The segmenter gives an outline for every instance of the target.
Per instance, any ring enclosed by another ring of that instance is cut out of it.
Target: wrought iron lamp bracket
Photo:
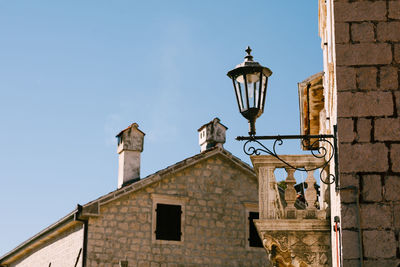
[[[301,171],[309,172],[317,169],[321,169],[320,174],[320,179],[323,184],[331,184],[335,183],[336,192],[339,188],[338,154],[337,141],[337,126],[334,124],[334,135],[288,135],[266,136],[257,136],[253,135],[247,136],[238,136],[235,140],[242,141],[246,141],[242,148],[247,155],[260,155],[261,153],[265,153],[276,158],[289,167],[296,170]],[[314,168],[296,167],[292,165],[280,157],[276,151],[276,146],[282,146],[285,139],[301,139],[303,146],[309,147],[313,156],[317,158],[324,158],[325,160],[323,164]],[[329,171],[325,180],[322,176],[323,170],[326,170],[330,165],[333,158],[335,166],[333,175]],[[271,149],[262,144],[259,140],[274,140],[273,144]],[[311,143],[311,138],[312,139],[316,140]],[[306,143],[310,143],[311,144],[306,145]]]

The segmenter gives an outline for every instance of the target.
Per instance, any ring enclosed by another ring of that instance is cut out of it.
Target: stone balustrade
[[[297,193],[295,189],[296,181],[294,175],[296,170],[289,167],[273,156],[253,156],[252,161],[259,178],[259,189],[260,219],[284,219],[282,218],[293,219],[300,218],[307,219],[326,218],[326,211],[317,209],[320,205],[317,201],[317,191],[314,186],[316,182],[316,177],[314,177],[314,169],[324,164],[324,159],[315,157],[311,155],[287,155],[280,157],[285,161],[294,167],[299,168],[304,168],[311,171],[306,171],[307,177],[304,184],[307,184],[304,196],[305,202],[299,202]],[[277,168],[284,168],[287,174],[287,178],[283,181],[287,188],[279,188],[274,173]],[[279,194],[283,190],[284,194]]]
[[[314,169],[324,164],[324,159],[316,157],[312,155],[284,155],[279,157],[283,160],[296,168],[302,168],[312,171],[307,171],[307,176],[305,182],[307,185],[302,201],[298,200],[298,195],[295,188],[296,181],[294,175],[296,170],[289,167],[281,161],[272,156],[266,155],[252,156],[251,159],[259,180],[259,207],[260,219],[254,221],[265,248],[269,254],[272,261],[276,266],[330,266],[330,223],[326,216],[326,209],[327,205],[319,205],[317,192],[314,186],[316,179],[314,176]],[[275,175],[275,170],[283,167],[288,175],[284,181],[287,188],[279,187]]]

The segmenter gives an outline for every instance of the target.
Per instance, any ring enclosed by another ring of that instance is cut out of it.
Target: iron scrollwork
[[[335,183],[337,189],[339,180],[338,175],[337,141],[336,134],[336,127],[334,127],[334,135],[307,135],[265,136],[253,136],[237,137],[236,139],[240,141],[246,141],[243,147],[244,153],[248,155],[260,155],[261,153],[265,153],[276,158],[292,169],[307,172],[319,169],[321,169],[320,174],[320,179],[323,184],[331,184]],[[312,155],[317,158],[325,158],[324,163],[320,166],[308,169],[304,167],[295,167],[280,157],[276,148],[283,145],[285,139],[299,139],[302,141],[302,145],[310,150]],[[334,159],[335,165],[335,173],[333,174],[327,171],[327,176],[324,180],[322,176],[323,171],[327,169],[332,159]],[[262,144],[259,140],[274,140],[271,149]]]

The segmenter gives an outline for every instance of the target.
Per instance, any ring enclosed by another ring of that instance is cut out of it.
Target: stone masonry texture
[[[399,84],[400,64],[400,0],[334,0],[336,67],[337,102],[339,145],[339,162],[341,186],[350,185],[354,186],[359,190],[341,190],[342,208],[341,212],[343,232],[343,250],[343,266],[358,266],[360,256],[358,252],[358,230],[356,213],[358,197],[360,215],[364,266],[397,266],[400,262],[399,242],[400,228],[400,92]]]
[[[70,229],[43,243],[40,247],[35,249],[28,254],[23,258],[15,262],[8,267],[23,267],[46,266],[50,266],[65,267],[69,267],[74,266],[79,254],[79,252],[82,248],[83,244],[83,228],[82,224],[78,224],[78,225]],[[80,255],[77,267],[78,266],[82,266],[82,255]]]
[[[245,202],[258,203],[258,183],[255,177],[244,172],[226,159],[218,155],[214,155],[174,174],[169,174],[164,178],[139,190],[100,206],[100,217],[90,217],[89,223],[88,248],[88,266],[118,266],[120,260],[128,260],[128,267],[164,267],[193,266],[270,266],[264,248],[247,248]],[[154,240],[152,228],[153,204],[152,194],[173,196],[184,199],[184,221],[182,225],[184,240],[175,244],[167,243],[163,244]]]

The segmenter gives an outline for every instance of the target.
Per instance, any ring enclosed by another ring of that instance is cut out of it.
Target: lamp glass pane
[[[262,81],[260,99],[261,100],[260,103],[260,109],[263,110],[264,110],[265,102],[266,92],[268,77],[267,77],[264,75],[262,75]]]
[[[260,78],[259,80],[260,74],[258,73],[259,74],[253,73],[255,74],[248,74],[247,73],[246,78],[248,89],[249,108],[260,108],[258,104],[260,102],[258,101],[260,94],[260,88],[259,84]],[[258,77],[257,79],[254,77]]]
[[[239,104],[240,112],[242,112],[248,109],[246,97],[247,97],[246,94],[245,87],[244,83],[239,83],[236,79],[236,93],[238,97],[239,101]]]
[[[241,90],[240,84],[235,81],[234,80],[235,92],[236,95],[239,108],[240,113],[243,109],[243,100]]]

